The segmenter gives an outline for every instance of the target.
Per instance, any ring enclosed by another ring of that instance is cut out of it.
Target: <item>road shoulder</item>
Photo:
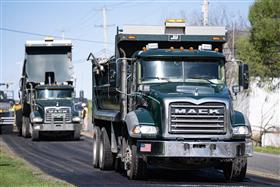
[[[5,157],[11,159],[17,163],[18,163],[23,166],[23,167],[25,171],[30,171],[32,176],[35,180],[41,181],[43,186],[73,186],[73,185],[64,181],[49,175],[44,172],[27,161],[22,158],[18,155],[3,141],[2,137],[0,137],[0,149],[1,149],[0,153],[3,154],[3,159],[5,155]],[[11,181],[11,186],[13,182],[14,181]],[[1,164],[8,165],[4,163],[3,163]],[[5,161],[3,160],[2,160],[3,162]]]

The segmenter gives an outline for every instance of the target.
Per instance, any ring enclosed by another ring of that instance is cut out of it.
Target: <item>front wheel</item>
[[[24,116],[22,118],[22,136],[26,138],[29,138],[30,136],[30,129],[29,118]]]
[[[94,168],[98,168],[99,166],[99,153],[100,137],[100,133],[101,135],[100,129],[97,125],[93,130],[93,152],[92,157],[93,155],[92,162]]]
[[[243,181],[246,175],[247,167],[247,158],[240,157],[242,158],[236,158],[232,161],[227,163],[225,163],[223,170],[224,176],[226,180],[227,181],[231,182],[233,180],[239,181]]]
[[[80,128],[76,128],[73,133],[73,139],[76,140],[80,140]]]
[[[128,147],[127,145],[125,156],[125,170],[126,168],[128,178],[132,180],[145,178],[147,167],[147,165],[142,158],[140,158],[137,154],[137,146],[135,145],[129,145]]]
[[[38,141],[39,139],[39,131],[34,130],[33,125],[30,123],[29,127],[31,136],[31,140],[34,141]]]
[[[99,149],[99,166],[101,170],[109,170],[113,168],[113,155],[111,151],[111,149],[110,140],[107,132],[105,128],[103,127],[101,131],[101,139]]]

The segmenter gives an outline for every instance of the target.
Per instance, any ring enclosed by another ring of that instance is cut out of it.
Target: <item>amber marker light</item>
[[[132,35],[129,35],[128,38],[129,39],[133,40],[136,39],[136,36]]]
[[[212,40],[217,41],[218,40],[222,40],[222,38],[220,37],[214,36],[216,37],[212,37]]]
[[[219,52],[219,48],[215,48],[214,50],[215,52]]]
[[[193,47],[189,47],[189,51],[193,51],[195,49]]]
[[[179,49],[181,52],[184,51],[184,47],[181,46]]]

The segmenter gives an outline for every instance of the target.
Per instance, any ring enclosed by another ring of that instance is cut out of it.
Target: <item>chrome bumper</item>
[[[33,125],[34,130],[41,131],[73,131],[78,128],[81,129],[81,124],[79,123],[73,123],[57,124],[50,124],[52,123],[48,124],[44,123],[42,124],[33,124]]]
[[[252,145],[252,141],[228,142],[199,142],[177,141],[167,141],[145,140],[138,140],[137,142],[138,154],[143,156],[160,157],[181,157],[204,158],[234,158],[238,156],[245,156],[247,157],[252,156],[253,152]]]
[[[0,125],[8,125],[16,123],[15,122],[15,117],[0,117]]]

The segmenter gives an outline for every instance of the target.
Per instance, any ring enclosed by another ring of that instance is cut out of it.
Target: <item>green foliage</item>
[[[280,155],[280,148],[276,147],[269,146],[263,147],[258,146],[254,146],[254,151],[257,152],[261,152],[265,153],[276,154]]]
[[[246,38],[242,37],[238,39],[237,46],[238,50],[237,53],[239,58],[243,60],[250,65],[250,69],[251,76],[259,77],[263,80],[267,80],[273,78],[280,78],[280,1],[276,0],[257,0],[251,8],[249,15],[249,20],[252,27],[250,37]]]
[[[45,187],[57,187],[64,186],[62,187],[70,186],[61,182],[51,181],[43,178],[40,173],[34,173],[31,168],[30,168],[24,163],[22,161],[10,156],[7,152],[3,151],[1,146],[0,157],[0,174],[1,178],[0,181],[0,186],[3,187],[15,186],[38,187],[36,186]]]

